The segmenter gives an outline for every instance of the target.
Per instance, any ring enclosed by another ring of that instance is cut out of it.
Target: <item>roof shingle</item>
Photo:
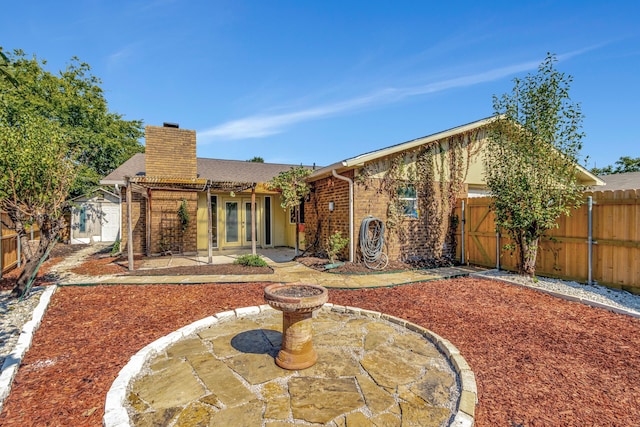
[[[289,170],[298,165],[267,163],[263,163],[244,161],[201,158],[197,158],[197,169],[199,178],[220,182],[242,182],[265,183],[269,181],[280,173]],[[101,180],[101,183],[105,185],[124,184],[124,177],[144,176],[145,172],[145,155],[141,153],[136,154],[111,173]],[[304,166],[310,168],[310,166]]]

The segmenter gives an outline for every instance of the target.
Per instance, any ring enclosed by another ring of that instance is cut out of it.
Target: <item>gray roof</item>
[[[246,161],[200,158],[197,158],[197,165],[198,177],[213,181],[224,182],[244,182],[263,183],[267,182],[280,173],[288,170],[298,165],[250,162]],[[101,180],[101,184],[105,185],[124,184],[124,177],[144,176],[145,170],[145,157],[144,153],[136,154],[111,173]]]
[[[593,188],[595,190],[599,190],[603,191],[612,190],[612,191],[619,190],[633,190],[640,189],[640,172],[629,172],[623,173],[597,176],[606,183],[604,187]]]

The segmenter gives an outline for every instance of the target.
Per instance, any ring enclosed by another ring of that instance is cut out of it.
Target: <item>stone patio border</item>
[[[149,344],[136,353],[121,370],[107,393],[105,404],[105,413],[103,419],[103,427],[131,427],[130,420],[125,405],[127,398],[127,390],[130,383],[140,372],[147,361],[181,339],[208,328],[224,319],[239,318],[267,311],[275,311],[270,305],[265,305],[245,307],[219,313],[202,319],[181,328]],[[339,313],[361,315],[367,317],[382,319],[417,333],[429,340],[447,357],[458,375],[461,391],[457,411],[450,425],[456,427],[470,427],[474,426],[475,408],[478,401],[475,376],[470,367],[457,348],[449,341],[427,329],[397,317],[374,311],[348,306],[344,306],[327,303],[321,309]]]

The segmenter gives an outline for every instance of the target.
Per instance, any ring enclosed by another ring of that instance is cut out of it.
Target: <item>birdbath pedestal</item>
[[[317,354],[313,347],[312,338],[312,318],[313,312],[321,307],[328,299],[327,289],[318,285],[295,283],[293,284],[274,284],[267,286],[264,290],[264,297],[267,303],[272,307],[283,312],[282,346],[275,360],[277,365],[285,369],[293,370],[304,369],[314,365],[317,360]]]

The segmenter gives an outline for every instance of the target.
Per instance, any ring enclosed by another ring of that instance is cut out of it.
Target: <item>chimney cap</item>
[[[172,128],[179,128],[179,124],[178,123],[164,122],[163,125],[163,127]]]

